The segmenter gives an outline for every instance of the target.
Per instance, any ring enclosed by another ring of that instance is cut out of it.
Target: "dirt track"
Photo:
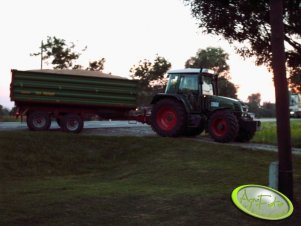
[[[158,136],[151,128],[150,126],[146,126],[130,127],[122,127],[108,128],[88,129],[84,130],[84,134],[92,135],[109,136],[135,136],[139,137],[146,136]],[[230,143],[226,143],[225,145],[242,147],[247,149],[256,150],[261,150],[268,151],[277,152],[277,146],[265,144],[246,143],[232,142]],[[194,138],[184,138],[187,139],[192,139],[199,142],[213,143],[217,143],[211,139],[207,136],[198,136]],[[292,150],[294,154],[296,154],[301,155],[301,148],[293,148]]]
[[[139,137],[146,136],[158,136],[151,128],[150,126],[139,123],[130,123],[123,121],[118,122],[102,121],[90,121],[85,123],[85,128],[82,132],[83,135],[89,135],[112,136],[135,136]],[[277,151],[277,147],[273,145],[262,144],[246,143],[231,142],[224,145],[237,146],[254,150],[274,151],[275,152]],[[0,122],[0,131],[17,130],[27,130],[26,123],[16,123],[14,122],[10,123],[6,123]],[[199,136],[194,138],[184,138],[187,139],[192,139],[201,142],[216,143],[207,136]],[[301,148],[293,148],[293,153],[301,155]],[[54,122],[50,130],[56,131],[60,128]]]
[[[140,126],[138,127],[121,127],[105,128],[89,129],[85,129],[83,132],[83,134],[93,135],[110,136],[140,136],[138,137],[145,136],[158,136],[151,128],[150,126]]]

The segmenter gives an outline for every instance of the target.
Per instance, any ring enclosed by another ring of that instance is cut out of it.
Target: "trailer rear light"
[[[18,111],[15,113],[16,117],[19,117],[20,116],[20,112]]]

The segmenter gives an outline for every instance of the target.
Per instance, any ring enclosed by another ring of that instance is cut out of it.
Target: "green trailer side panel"
[[[78,106],[117,107],[127,108],[131,109],[136,107],[137,97],[137,89],[138,83],[136,80],[132,80],[117,78],[112,78],[70,74],[49,73],[28,71],[22,71],[12,70],[11,95],[11,100],[17,102],[28,103],[51,104],[65,104]]]

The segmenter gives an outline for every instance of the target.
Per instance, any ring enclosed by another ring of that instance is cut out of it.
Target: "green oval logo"
[[[293,206],[290,200],[283,194],[271,188],[259,185],[244,185],[234,189],[231,196],[232,200],[237,207],[244,212],[254,217],[267,220],[280,220],[289,217],[293,212]]]

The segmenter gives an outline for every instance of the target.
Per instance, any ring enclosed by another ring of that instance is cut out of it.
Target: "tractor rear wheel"
[[[173,137],[184,135],[186,128],[187,124],[187,120],[186,111],[182,103],[172,99],[165,99],[158,101],[154,106],[152,110],[151,117],[151,125],[153,130],[158,134],[162,136],[166,136]]]
[[[235,115],[231,112],[227,110],[220,110],[222,111],[217,111],[211,115],[211,116],[209,120],[209,126],[208,130],[210,135],[215,141],[224,143],[233,141],[237,136],[238,135],[239,127],[238,121]]]

